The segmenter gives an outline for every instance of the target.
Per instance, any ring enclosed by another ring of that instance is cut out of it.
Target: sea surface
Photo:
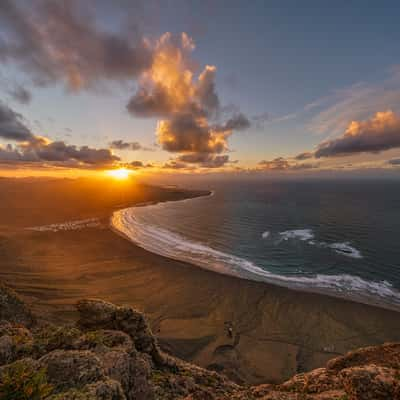
[[[112,225],[138,245],[152,252],[168,257],[189,262],[200,267],[243,278],[267,282],[299,290],[317,292],[393,309],[400,310],[400,182],[393,181],[375,182],[370,181],[288,182],[252,182],[221,183],[209,185],[213,195],[193,199],[125,209],[113,213]]]

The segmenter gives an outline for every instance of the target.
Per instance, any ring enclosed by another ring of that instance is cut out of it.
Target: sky
[[[0,8],[0,175],[89,173],[122,167],[144,174],[195,174],[317,175],[328,172],[396,175],[400,170],[400,32],[398,26],[400,3],[387,0],[368,5],[365,1],[192,1],[118,0],[114,1],[1,0]]]

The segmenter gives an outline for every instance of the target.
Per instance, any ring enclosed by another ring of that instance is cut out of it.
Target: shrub
[[[49,396],[53,389],[51,385],[47,383],[46,369],[44,368],[37,370],[31,365],[22,361],[18,361],[7,368],[0,380],[0,400],[41,400],[45,399]]]

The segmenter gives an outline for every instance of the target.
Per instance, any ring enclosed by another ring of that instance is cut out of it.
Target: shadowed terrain
[[[124,200],[116,189],[121,182],[109,182],[104,196],[100,195],[108,181],[86,184],[84,180],[47,181],[38,188],[34,180],[30,183],[5,180],[0,182],[6,190],[1,190],[2,202],[2,215],[0,237],[0,280],[14,287],[43,319],[59,322],[72,321],[76,316],[74,304],[82,298],[95,297],[116,303],[134,306],[145,313],[162,349],[188,361],[222,372],[235,381],[252,383],[281,382],[297,373],[322,366],[330,359],[358,347],[400,340],[400,321],[398,313],[316,294],[298,292],[262,283],[252,282],[218,274],[149,253],[114,233],[108,226],[108,217],[112,210],[135,203],[177,199],[206,193],[202,192],[187,192],[176,189],[162,189],[136,184],[124,191]],[[65,229],[29,230],[26,227],[81,220],[94,217],[97,223]]]

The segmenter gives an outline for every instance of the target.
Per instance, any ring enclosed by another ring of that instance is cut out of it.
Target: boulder
[[[164,359],[157,345],[156,340],[151,331],[143,314],[129,307],[120,307],[104,301],[95,299],[86,299],[78,302],[77,307],[79,314],[78,326],[86,330],[96,330],[100,329],[113,330],[119,330],[129,335],[133,341],[135,347],[138,351],[146,353],[152,356],[153,361],[157,364],[162,364]]]
[[[99,356],[107,376],[120,382],[126,396],[127,400],[150,400],[154,398],[154,391],[150,380],[151,374],[151,366],[149,361],[145,356],[133,349],[131,351],[115,350],[109,351]]]
[[[61,391],[73,388],[80,388],[86,385],[105,378],[104,371],[98,357],[90,351],[81,351],[71,350],[67,351],[63,350],[56,350],[51,352],[39,359],[40,365],[46,369],[49,382],[54,385],[57,391]]]

